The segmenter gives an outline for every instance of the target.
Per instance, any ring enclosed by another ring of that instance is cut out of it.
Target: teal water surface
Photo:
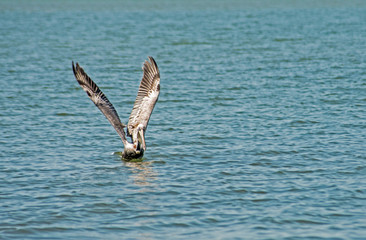
[[[366,3],[362,1],[163,1],[11,1],[0,1],[0,130],[0,239],[366,239],[366,24]],[[117,109],[122,120],[126,122],[133,105],[142,74],[141,66],[148,56],[154,56],[161,71],[161,94],[151,118],[146,136],[147,150],[142,162],[123,162],[118,154],[123,148],[119,136],[74,80],[70,61],[77,61],[100,87]]]

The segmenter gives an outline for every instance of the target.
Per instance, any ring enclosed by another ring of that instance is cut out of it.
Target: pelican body
[[[152,57],[148,57],[149,61],[145,61],[143,68],[143,76],[139,87],[137,96],[127,125],[123,124],[120,119],[117,112],[112,104],[96,84],[85,72],[79,65],[77,62],[75,66],[73,61],[72,64],[73,72],[77,81],[92,101],[105,116],[117,132],[121,138],[124,146],[124,150],[122,153],[122,159],[129,160],[141,158],[146,150],[145,136],[146,130],[151,114],[158,99],[160,91],[160,75],[158,67],[155,61]],[[131,143],[126,138],[125,127],[127,127],[127,136],[131,138]]]

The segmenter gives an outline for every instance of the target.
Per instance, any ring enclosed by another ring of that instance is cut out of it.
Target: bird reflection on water
[[[154,186],[153,182],[158,179],[157,178],[158,174],[152,169],[151,164],[154,162],[150,161],[142,161],[145,159],[137,159],[133,161],[126,161],[122,160],[125,167],[126,165],[131,172],[130,177],[132,181],[135,185],[142,186]],[[121,156],[123,152],[116,152],[113,154]],[[146,191],[149,189],[145,189]]]

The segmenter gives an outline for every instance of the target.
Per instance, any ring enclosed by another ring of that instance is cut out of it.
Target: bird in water
[[[122,159],[129,160],[141,158],[146,150],[145,135],[146,130],[151,114],[158,99],[160,91],[160,75],[158,67],[155,61],[152,57],[148,57],[149,61],[145,61],[143,68],[143,76],[139,87],[138,92],[127,126],[121,122],[117,112],[112,104],[96,84],[85,72],[79,65],[77,62],[75,67],[73,61],[72,64],[73,72],[77,81],[93,102],[106,117],[117,132],[121,138],[124,146],[124,150],[122,154]],[[131,138],[131,142],[127,141],[124,127],[127,127],[127,136]]]

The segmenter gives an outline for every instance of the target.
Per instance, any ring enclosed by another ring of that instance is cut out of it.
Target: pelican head
[[[144,153],[146,149],[144,129],[144,126],[141,124],[134,128],[133,132],[130,136],[132,139],[132,143],[127,142],[126,141],[124,150],[122,154],[122,157],[127,160],[142,158]]]

